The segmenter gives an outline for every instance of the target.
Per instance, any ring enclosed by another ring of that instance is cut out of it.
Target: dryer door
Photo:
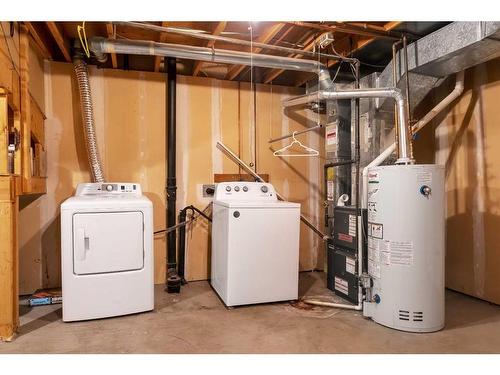
[[[144,264],[143,217],[142,211],[134,212],[113,212],[91,213],[78,213],[73,215],[73,270],[75,274],[80,275],[137,270],[142,269]]]

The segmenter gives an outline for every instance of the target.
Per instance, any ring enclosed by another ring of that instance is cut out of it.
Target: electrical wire
[[[83,21],[82,24],[77,26],[77,31],[80,41],[82,47],[88,59],[89,57],[90,59],[90,52],[88,43],[85,30],[85,21]]]

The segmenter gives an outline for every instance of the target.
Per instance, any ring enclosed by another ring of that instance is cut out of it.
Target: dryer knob
[[[230,186],[226,186],[225,190],[228,192],[232,191],[231,190],[231,187]]]
[[[111,185],[107,185],[106,188],[107,191],[112,191],[113,190],[113,186]]]
[[[267,193],[268,191],[268,187],[264,185],[262,187],[261,185],[261,190],[263,193]]]
[[[247,192],[248,191],[248,187],[247,186],[243,186],[243,188],[242,188],[244,192]]]

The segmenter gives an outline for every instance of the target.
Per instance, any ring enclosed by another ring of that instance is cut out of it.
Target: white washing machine
[[[154,309],[153,250],[153,213],[151,201],[142,195],[140,184],[131,183],[85,183],[78,185],[75,196],[68,199],[61,205],[62,292],[63,296],[63,321],[74,321],[109,317],[146,311]]]
[[[254,182],[228,182],[216,184],[213,206],[211,276],[211,284],[226,305],[231,306],[291,300],[298,299],[299,245],[300,217],[300,203],[278,201],[275,190],[271,184]]]

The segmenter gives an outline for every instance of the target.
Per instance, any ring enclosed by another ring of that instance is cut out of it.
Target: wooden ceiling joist
[[[248,22],[236,22],[214,21],[207,22],[191,21],[154,22],[150,25],[176,28],[180,30],[203,32],[204,35],[227,36],[225,40],[213,40],[196,37],[189,33],[173,33],[149,29],[135,25],[123,23],[117,26],[112,22],[87,22],[87,38],[98,36],[112,39],[121,38],[131,40],[153,40],[164,43],[242,51],[280,56],[299,59],[317,59],[312,52],[316,47],[318,37],[327,33],[332,33],[335,40],[333,45],[338,52],[348,57],[379,38],[394,39],[404,31],[396,31],[397,26],[401,27],[401,22],[338,22],[334,21],[322,22],[302,22],[298,21],[264,22],[253,24],[250,30],[254,43],[262,43],[258,46],[246,44],[242,46],[230,40],[232,38],[244,38],[248,41],[249,26]],[[77,22],[48,22],[23,22],[30,33],[30,42],[44,58],[71,62],[71,50],[69,40],[78,39]],[[208,77],[221,78],[220,73],[226,80],[248,80],[249,67],[244,65],[232,65],[219,69],[207,69],[208,62],[196,61],[183,66],[182,74],[191,74],[196,77],[203,74]],[[302,72],[293,72],[282,69],[273,69],[259,68],[257,74],[260,82],[266,83],[275,82],[285,85],[299,85],[314,77],[314,73]],[[158,72],[163,69],[163,57],[153,56],[146,58],[137,58],[123,54],[123,57],[133,60],[134,69]],[[382,43],[383,50],[368,62],[377,63],[382,55],[385,60],[390,52],[390,44]],[[334,69],[339,60],[326,56],[321,61]],[[117,55],[111,53],[109,67],[118,68],[119,60]],[[289,50],[274,50],[271,46],[288,46]],[[325,50],[325,54],[332,54],[330,46]]]
[[[159,72],[160,70],[161,61],[162,57],[156,55],[154,65],[154,70],[155,72]],[[166,33],[162,33],[160,36],[160,42],[164,43],[165,41],[166,43]],[[167,27],[168,22],[163,21],[161,24],[162,27]]]
[[[41,53],[43,58],[52,60],[53,58],[52,52],[48,45],[46,38],[35,23],[31,22],[24,22],[24,24],[27,28],[31,37],[33,40],[36,46]]]
[[[71,56],[69,46],[69,42],[66,40],[62,30],[57,23],[49,20],[46,24],[59,49],[63,55],[66,62],[71,62]]]
[[[354,38],[350,35],[341,39],[333,45],[338,53],[347,57],[360,50],[371,43],[378,38],[373,37],[369,38]],[[301,86],[311,79],[313,78],[313,74],[305,73],[301,75],[300,74],[294,85],[297,86]],[[386,23],[383,27],[385,31],[390,31],[395,28],[402,23],[398,21],[396,21]],[[339,61],[331,60],[327,64],[328,68],[333,67],[339,63]]]
[[[305,34],[296,44],[305,44],[304,51],[310,51],[313,49],[315,41],[317,36],[315,31],[311,31]],[[264,75],[263,83],[269,83],[273,81],[285,71],[284,69],[273,69]],[[290,54],[286,57],[296,58],[300,55],[294,54]]]
[[[108,22],[107,24],[106,22],[106,29],[108,36],[108,38],[115,39],[115,37],[114,28],[112,23]],[[115,53],[111,53],[110,56],[111,54],[112,67],[116,69],[118,65],[117,62],[117,57]]]
[[[227,22],[223,21],[218,23],[214,30],[213,29],[212,35],[217,36],[221,34],[224,30],[226,26]],[[200,61],[196,61],[194,65],[193,72],[193,76],[197,76],[201,70],[202,67],[204,62]],[[206,47],[209,48],[213,47],[216,41],[214,40],[210,40],[206,43]]]
[[[340,22],[333,22],[332,26],[323,23],[301,22],[296,21],[294,22],[290,22],[298,26],[315,29],[328,32],[337,32],[346,33],[354,35],[377,38],[384,38],[396,40],[400,39],[403,36],[398,33],[395,33],[390,30],[381,30],[376,28],[372,28],[371,25],[363,24],[366,26],[358,26],[351,24],[347,24]]]
[[[256,42],[261,43],[268,43],[282,30],[286,23],[276,23],[265,30],[261,36],[257,38]],[[229,70],[225,78],[226,80],[231,80],[235,78],[242,72],[245,67],[244,65],[233,65]],[[253,51],[255,53],[259,53],[263,48],[254,48]]]

